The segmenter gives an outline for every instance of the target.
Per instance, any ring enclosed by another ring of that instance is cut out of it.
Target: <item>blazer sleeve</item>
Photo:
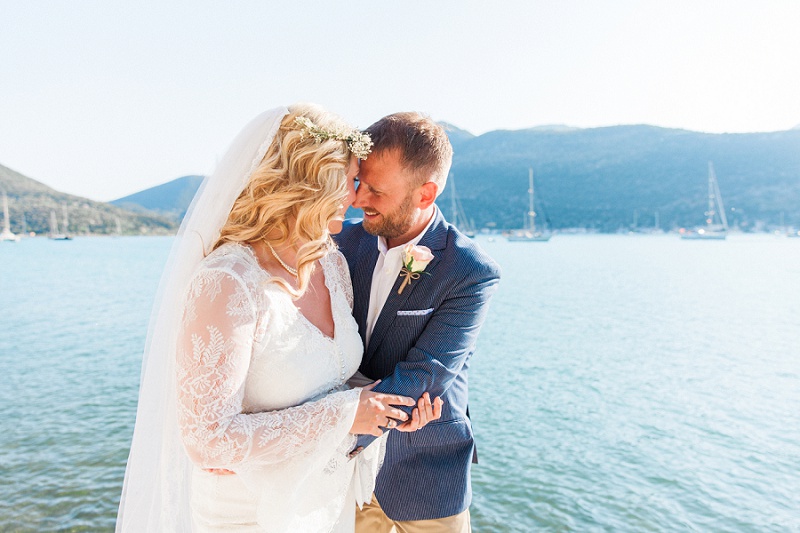
[[[425,328],[403,361],[397,364],[392,374],[384,378],[373,390],[380,392],[404,395],[418,399],[426,390],[432,397],[441,396],[450,386],[474,350],[478,335],[487,314],[490,300],[498,286],[500,274],[496,265],[476,265],[480,269],[467,279],[455,285],[441,305],[436,308]],[[358,440],[358,446],[366,446],[375,437],[361,436]],[[412,408],[403,408],[410,413]]]

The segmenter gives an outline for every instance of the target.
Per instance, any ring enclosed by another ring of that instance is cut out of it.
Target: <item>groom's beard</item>
[[[377,221],[370,221],[364,220],[362,224],[363,228],[369,233],[376,236],[381,236],[387,239],[391,239],[399,237],[407,233],[411,228],[413,224],[413,220],[414,210],[412,206],[412,195],[408,194],[404,199],[400,206],[391,214],[385,214],[381,213]]]

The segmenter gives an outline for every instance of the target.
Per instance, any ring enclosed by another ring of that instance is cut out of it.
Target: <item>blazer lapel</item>
[[[377,237],[367,235],[359,244],[357,253],[354,259],[356,263],[353,268],[353,276],[354,304],[353,315],[357,323],[363,343],[366,337],[366,324],[368,313],[371,288],[374,268],[379,254],[377,247]]]
[[[412,280],[399,295],[398,291],[403,279],[399,274],[389,294],[381,312],[377,319],[371,335],[369,344],[365,352],[364,360],[369,361],[374,355],[386,334],[393,324],[397,315],[397,311],[403,307],[418,287],[432,283],[436,267],[446,246],[447,232],[443,217],[437,208],[436,219],[417,245],[429,247],[434,257],[417,280]]]

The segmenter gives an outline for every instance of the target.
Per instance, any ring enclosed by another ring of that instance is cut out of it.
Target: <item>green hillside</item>
[[[528,168],[534,169],[538,213],[541,221],[547,218],[554,229],[581,227],[605,231],[617,231],[631,226],[636,215],[640,227],[654,225],[657,211],[662,230],[702,224],[706,207],[708,161],[713,162],[730,223],[746,230],[764,229],[781,221],[800,227],[800,131],[742,134],[709,134],[648,126],[619,126],[592,129],[543,128],[515,131],[495,131],[471,138],[461,133],[453,141],[455,154],[452,170],[464,209],[478,227],[514,228],[520,226],[527,208]],[[447,191],[440,203],[447,215],[449,203]]]
[[[60,192],[4,166],[0,165],[0,191],[4,191],[8,194],[11,231],[18,234],[32,232],[45,235],[49,230],[51,213],[55,212],[59,225],[61,225],[66,211],[69,225],[67,231],[74,235],[101,234],[117,234],[117,221],[123,235],[148,235],[171,234],[177,229],[176,223],[168,218],[150,213],[135,213],[119,207]]]

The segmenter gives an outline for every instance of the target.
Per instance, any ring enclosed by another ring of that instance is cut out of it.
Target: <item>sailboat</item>
[[[474,238],[476,233],[474,227],[464,214],[464,210],[457,195],[454,176],[451,174],[448,180],[451,193],[451,222],[465,235],[471,238]]]
[[[55,211],[51,209],[50,220],[50,231],[49,238],[52,240],[70,240],[73,238],[71,236],[65,233],[60,233],[59,230],[57,217]],[[66,215],[66,210],[64,207],[65,221],[65,231],[66,229],[67,222]]]
[[[684,231],[682,229],[681,238],[689,240],[722,240],[726,239],[728,228],[727,220],[712,161],[707,164],[709,169],[708,176],[708,208],[705,213],[706,217],[706,225],[697,227],[693,229]]]
[[[7,196],[5,192],[3,192],[3,211],[4,219],[3,230],[0,234],[0,241],[11,242],[18,242],[21,238],[10,231],[10,222],[8,206],[8,201]]]
[[[529,209],[525,214],[524,227],[520,230],[513,230],[507,237],[508,241],[515,242],[547,242],[551,237],[551,233],[546,231],[544,232],[537,232],[536,228],[535,219],[536,215],[534,207],[534,190],[533,169],[529,167]]]

